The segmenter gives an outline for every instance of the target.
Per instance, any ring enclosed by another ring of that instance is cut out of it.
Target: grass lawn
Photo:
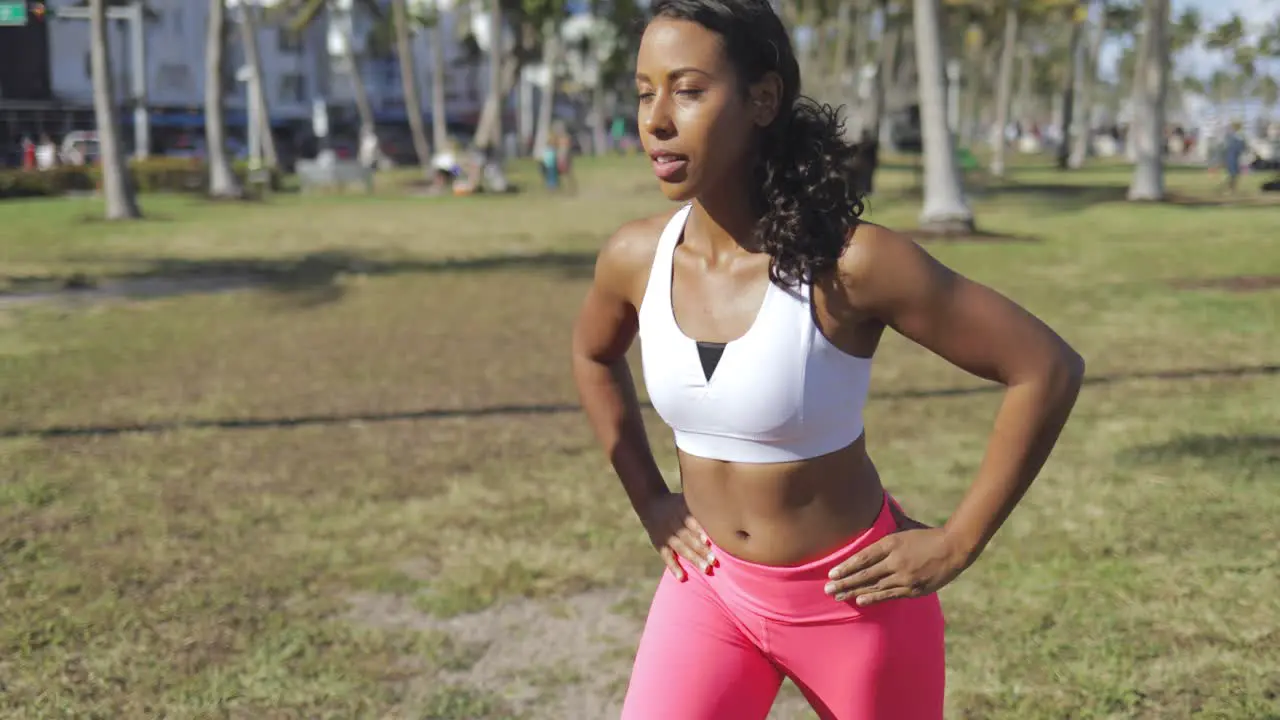
[[[0,716],[16,718],[608,718],[618,703],[659,564],[577,408],[568,366],[568,332],[598,245],[621,221],[666,207],[639,161],[581,162],[578,195],[430,200],[402,195],[279,198],[242,207],[144,196],[148,222],[120,225],[85,220],[101,207],[96,200],[0,202],[0,286],[13,291],[57,285],[68,278],[251,277],[258,289],[120,302],[0,304]],[[1029,165],[975,197],[980,226],[1018,241],[929,244],[945,262],[1017,299],[1062,332],[1089,360],[1089,381],[1061,443],[1037,484],[979,563],[942,593],[949,623],[949,718],[1280,718],[1280,290],[1175,289],[1171,281],[1280,274],[1280,206],[1259,201],[1154,206],[1119,203],[1128,171],[1115,165],[1067,175]],[[868,444],[890,489],[923,521],[943,521],[973,478],[1000,393],[894,336],[877,353]],[[918,209],[907,169],[885,171],[870,219],[910,227]],[[1169,184],[1182,197],[1215,198],[1203,171],[1170,171]],[[648,413],[659,462],[676,479],[671,437]],[[772,717],[813,717],[788,689]]]

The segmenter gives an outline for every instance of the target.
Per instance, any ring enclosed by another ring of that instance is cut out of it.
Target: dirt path
[[[352,598],[351,618],[358,623],[383,628],[412,629],[439,637],[452,651],[451,670],[411,680],[405,710],[411,716],[458,720],[481,720],[492,716],[528,718],[532,720],[588,720],[617,718],[635,648],[640,635],[648,598],[642,592],[613,589],[588,592],[564,599],[540,601],[519,600],[476,613],[442,620],[415,609],[408,598],[364,593]],[[797,691],[788,682],[775,705],[769,720],[801,720],[815,717]]]

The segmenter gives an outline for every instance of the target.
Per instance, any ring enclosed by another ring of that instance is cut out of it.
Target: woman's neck
[[[714,262],[716,258],[730,258],[745,253],[754,253],[762,251],[755,237],[756,218],[746,202],[716,202],[710,198],[698,198],[693,204],[691,215],[686,224],[686,242],[690,236],[695,237],[695,242]]]

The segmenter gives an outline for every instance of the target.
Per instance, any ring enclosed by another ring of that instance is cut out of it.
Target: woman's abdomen
[[[823,556],[868,528],[875,521],[884,499],[878,474],[865,451],[865,441],[861,437],[850,445],[829,455],[793,463],[749,464],[718,461],[680,454],[681,471],[686,499],[691,512],[717,545],[738,558],[767,565],[795,565]]]

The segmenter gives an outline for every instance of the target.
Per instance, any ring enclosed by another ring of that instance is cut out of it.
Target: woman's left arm
[[[832,571],[828,592],[843,600],[855,596],[860,606],[894,598],[923,595],[936,591],[973,563],[1025,493],[1047,459],[1075,403],[1084,375],[1084,360],[1060,336],[1033,315],[995,291],[951,271],[908,238],[878,226],[861,225],[840,262],[839,283],[849,304],[966,371],[1007,387],[976,479],[943,528],[929,528],[899,515],[900,526],[906,528],[861,551]]]

